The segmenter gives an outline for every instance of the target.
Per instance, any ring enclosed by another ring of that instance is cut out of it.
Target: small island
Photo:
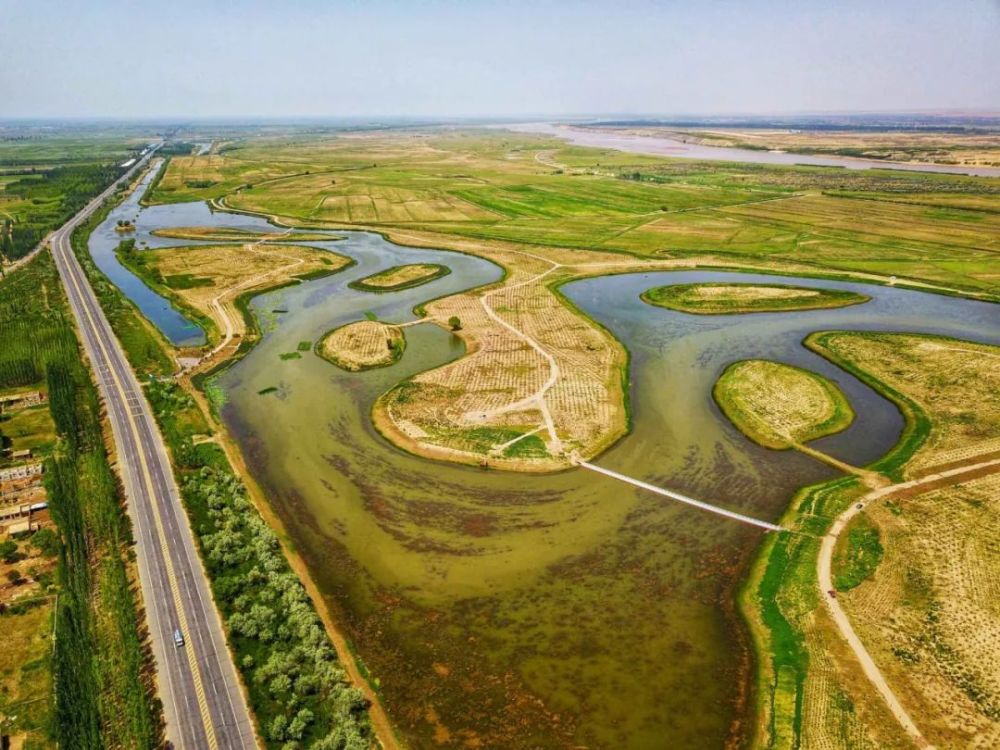
[[[720,282],[712,283],[676,284],[652,288],[642,293],[639,297],[648,304],[686,313],[707,315],[716,314],[736,314],[766,312],[780,312],[835,308],[864,303],[872,299],[865,295],[845,290],[819,289],[792,285]]]
[[[373,320],[362,320],[345,325],[328,332],[318,343],[316,349],[317,354],[342,369],[353,372],[388,366],[399,360],[405,348],[405,338],[402,327]]]
[[[422,285],[451,273],[450,268],[439,264],[424,263],[395,266],[362,279],[350,282],[349,286],[354,289],[376,293],[397,291]]]
[[[194,226],[190,227],[181,227],[159,228],[152,231],[152,235],[163,238],[219,242],[245,242],[268,241],[297,242],[313,242],[342,240],[344,236],[324,232],[288,230],[277,227],[270,231],[236,226]]]
[[[767,448],[783,450],[844,430],[853,422],[854,412],[846,398],[835,384],[821,375],[798,367],[767,360],[743,360],[731,364],[720,376],[713,389],[713,397],[723,412],[737,428],[753,441]]]
[[[119,233],[131,233],[135,231],[135,224],[130,220],[124,219],[120,219],[116,222],[115,231]]]

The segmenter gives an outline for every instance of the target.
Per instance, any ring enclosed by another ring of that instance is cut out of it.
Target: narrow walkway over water
[[[679,493],[664,489],[619,473],[581,460],[579,466],[640,488],[707,511],[725,517],[772,531],[788,531],[781,526],[741,514],[701,501],[691,498]]]

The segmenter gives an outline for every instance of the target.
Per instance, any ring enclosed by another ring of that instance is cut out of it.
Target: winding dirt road
[[[919,747],[926,749],[933,748],[903,706],[853,628],[845,611],[837,599],[829,593],[834,590],[832,574],[832,557],[839,537],[851,520],[873,501],[889,497],[899,492],[927,485],[927,490],[933,489],[939,480],[954,478],[956,484],[961,482],[963,475],[981,471],[991,467],[1000,472],[1000,459],[986,460],[927,475],[917,479],[873,490],[852,505],[836,518],[827,535],[823,537],[817,564],[817,574],[820,593],[835,624],[857,658],[866,676],[878,692],[901,726]]]

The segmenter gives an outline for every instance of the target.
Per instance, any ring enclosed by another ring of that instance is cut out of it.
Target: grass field
[[[447,133],[374,134],[307,139],[261,139],[244,141],[218,155],[173,159],[153,200],[168,201],[223,198],[226,206],[281,217],[296,224],[418,229],[446,235],[531,244],[543,253],[548,246],[614,251],[653,257],[691,257],[706,253],[721,254],[732,264],[765,260],[792,262],[828,272],[862,272],[899,277],[997,297],[996,255],[1000,248],[1000,187],[994,179],[941,174],[874,171],[855,173],[831,169],[680,161],[568,146],[550,138],[492,131],[464,131]],[[210,182],[210,187],[187,187]]]
[[[854,412],[846,398],[837,386],[826,378],[816,373],[781,363],[764,360],[742,360],[727,367],[713,387],[713,396],[722,411],[748,437],[763,446],[780,450],[844,430],[853,422]]]
[[[834,559],[834,580],[852,623],[898,697],[929,740],[938,747],[990,747],[1000,739],[997,672],[1000,619],[993,583],[1000,560],[992,549],[995,531],[997,473],[904,492],[868,506],[841,538]],[[800,491],[781,522],[805,534],[766,539],[740,599],[760,653],[757,747],[910,747],[910,742],[860,670],[821,604],[816,585],[817,539],[836,516],[866,492],[855,477],[844,477]],[[944,469],[973,465],[1000,456],[1000,368],[995,367],[1000,348],[923,335],[833,332],[812,335],[806,344],[846,368],[899,405],[908,423],[895,449],[870,467],[900,481],[931,476]]]
[[[817,289],[786,285],[773,285],[722,283],[703,283],[699,284],[677,284],[653,288],[641,294],[641,299],[649,304],[692,314],[740,314],[754,312],[773,312],[833,308],[867,302],[871,297],[848,291]]]
[[[372,228],[403,244],[454,249],[494,260],[508,271],[502,287],[475,291],[428,304],[426,312],[440,324],[458,317],[469,356],[414,378],[377,401],[373,418],[386,437],[421,455],[522,469],[563,468],[575,451],[594,456],[624,432],[627,422],[622,384],[625,356],[617,342],[566,306],[552,288],[571,278],[628,270],[709,266],[859,278],[922,285],[998,299],[994,268],[1000,225],[1000,188],[991,180],[935,174],[880,173],[847,174],[827,169],[686,162],[569,146],[550,138],[493,131],[373,133],[323,137],[247,139],[213,154],[174,159],[152,197],[156,200],[217,199],[222,207],[278,218],[289,225]],[[484,448],[479,430],[486,428],[543,440],[546,457],[523,461],[509,456],[505,439]],[[209,294],[202,276],[180,267],[170,274],[189,296]],[[934,203],[942,195],[977,201],[977,209]],[[925,197],[924,205],[894,199],[899,197]]]

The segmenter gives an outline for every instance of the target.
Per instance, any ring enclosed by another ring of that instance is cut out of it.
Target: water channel
[[[502,270],[485,260],[458,253],[400,247],[370,233],[344,232],[344,241],[307,243],[353,257],[358,264],[336,275],[260,296],[251,304],[265,331],[256,349],[217,379],[226,396],[223,417],[370,673],[376,678],[389,713],[413,747],[560,747],[623,748],[722,747],[738,712],[748,676],[741,626],[732,609],[733,592],[762,533],[578,469],[544,477],[495,472],[427,461],[396,450],[373,430],[368,413],[375,398],[403,378],[463,355],[462,343],[433,324],[408,328],[406,354],[393,367],[349,374],[312,355],[283,361],[279,355],[369,311],[390,322],[410,320],[416,303],[497,280]],[[865,292],[873,301],[856,307],[783,314],[692,316],[644,305],[637,296],[650,286],[697,281],[776,279],[712,271],[633,274],[583,280],[562,287],[568,298],[618,336],[631,353],[632,432],[596,461],[606,467],[762,518],[776,519],[798,486],[835,475],[832,469],[796,453],[768,451],[749,442],[722,417],[709,395],[714,381],[726,364],[744,357],[765,357],[821,371],[840,383],[859,415],[851,429],[815,444],[842,460],[863,465],[888,451],[903,425],[896,409],[860,382],[799,345],[806,333],[821,329],[926,331],[1000,344],[997,306],[893,288],[782,277],[776,281]],[[208,225],[271,228],[258,218],[212,212],[201,202],[142,208],[130,199],[93,233],[89,246],[99,264],[176,344],[196,341],[188,322],[116,262],[116,218],[135,219],[137,240],[154,247],[195,243],[155,238],[148,232],[159,227]],[[453,273],[419,288],[377,295],[349,289],[347,283],[394,264],[441,262]]]
[[[795,165],[834,167],[856,170],[874,169],[945,173],[993,177],[1000,177],[1000,167],[983,167],[922,163],[912,163],[844,156],[811,154],[704,145],[682,141],[664,136],[639,135],[610,128],[580,128],[544,122],[499,126],[512,131],[555,136],[578,146],[613,149],[626,152],[698,160],[769,164],[790,166]]]

